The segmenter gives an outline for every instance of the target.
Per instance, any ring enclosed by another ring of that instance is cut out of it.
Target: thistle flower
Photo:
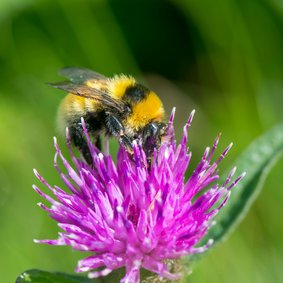
[[[75,250],[93,252],[93,255],[79,261],[76,272],[88,272],[89,279],[107,275],[114,270],[125,267],[125,275],[121,282],[134,283],[140,282],[140,269],[143,268],[171,280],[179,279],[180,274],[171,273],[167,265],[167,260],[178,259],[182,256],[203,252],[211,245],[212,239],[204,246],[197,246],[206,234],[212,223],[212,219],[225,204],[230,195],[232,189],[240,180],[244,174],[231,181],[236,169],[233,169],[223,184],[215,184],[215,180],[219,179],[217,167],[221,160],[225,157],[232,145],[231,143],[215,162],[211,161],[219,140],[218,135],[211,149],[206,148],[201,160],[190,177],[186,181],[185,176],[191,157],[187,147],[187,132],[193,118],[194,110],[191,114],[185,127],[181,142],[177,144],[174,137],[173,119],[175,114],[173,110],[169,121],[167,139],[154,154],[152,161],[149,165],[146,156],[139,142],[134,140],[133,147],[133,155],[131,155],[121,146],[118,152],[116,165],[107,152],[103,153],[99,152],[90,141],[84,123],[83,124],[85,134],[94,163],[92,167],[74,155],[67,134],[67,143],[70,150],[73,166],[65,159],[55,139],[54,140],[56,151],[54,164],[69,192],[58,187],[49,185],[36,170],[34,175],[51,191],[55,199],[44,193],[37,187],[33,186],[37,193],[51,203],[50,209],[42,203],[38,203],[55,220],[63,231],[56,240],[36,240],[36,242],[54,245],[70,245]],[[62,161],[67,173],[63,173],[59,168],[57,161],[58,155]]]

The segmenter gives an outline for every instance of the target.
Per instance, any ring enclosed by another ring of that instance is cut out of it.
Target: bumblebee
[[[83,117],[89,134],[92,136],[97,147],[101,150],[101,134],[112,137],[117,137],[120,143],[130,152],[132,152],[132,143],[134,139],[140,139],[144,150],[149,160],[155,148],[159,146],[166,131],[167,125],[164,121],[164,110],[163,105],[160,99],[155,93],[136,81],[133,77],[124,75],[116,75],[110,78],[88,69],[73,67],[68,67],[60,70],[60,74],[69,81],[50,85],[54,87],[68,92],[68,94],[63,100],[59,108],[58,117],[58,122],[61,129],[68,127],[71,140],[83,155],[88,163],[92,165],[92,160],[83,131],[81,123],[81,117]]]

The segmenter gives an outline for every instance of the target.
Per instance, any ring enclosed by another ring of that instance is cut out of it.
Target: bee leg
[[[95,145],[101,152],[102,148],[102,144],[100,136],[98,135],[95,140]]]
[[[123,133],[120,133],[119,136],[119,140],[120,144],[122,144],[125,148],[131,152],[132,152],[132,141],[128,136]]]
[[[107,118],[107,129],[110,135],[112,135],[118,137],[119,139],[120,144],[122,144],[127,150],[132,151],[132,140],[129,136],[125,134],[125,129],[122,123],[119,118],[113,115],[108,115]]]
[[[91,165],[93,164],[92,156],[91,156],[87,142],[84,136],[84,133],[81,125],[79,123],[75,125],[74,125],[69,128],[69,132],[71,140],[81,153],[88,164]]]

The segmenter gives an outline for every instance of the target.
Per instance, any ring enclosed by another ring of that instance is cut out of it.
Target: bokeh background
[[[197,111],[191,131],[190,145],[193,152],[193,164],[197,163],[205,147],[211,143],[219,131],[223,132],[220,150],[233,140],[235,144],[229,158],[224,161],[221,168],[224,170],[234,164],[237,157],[252,140],[283,119],[283,5],[281,0],[189,0],[164,1],[44,0],[0,0],[0,263],[0,282],[14,282],[18,274],[26,269],[35,268],[73,272],[79,253],[71,251],[69,247],[50,247],[32,243],[34,238],[55,238],[58,230],[56,224],[35,204],[41,200],[30,186],[37,182],[31,171],[35,166],[51,184],[61,184],[52,164],[54,151],[52,137],[57,134],[55,123],[57,107],[64,94],[47,86],[45,82],[55,82],[61,80],[57,74],[60,68],[71,65],[88,67],[109,76],[121,72],[134,75],[157,92],[163,100],[169,114],[173,106],[177,107],[176,126],[179,132],[189,112],[195,107]],[[283,282],[283,205],[283,162],[279,161],[267,178],[262,192],[245,219],[227,241],[213,250],[196,265],[188,283]]]

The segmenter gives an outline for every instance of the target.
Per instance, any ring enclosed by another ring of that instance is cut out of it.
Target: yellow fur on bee
[[[63,100],[60,106],[61,110],[61,112],[65,113],[69,115],[77,115],[81,114],[85,112],[85,100],[87,100],[83,97],[77,96],[72,94],[68,94]]]
[[[161,101],[157,95],[153,92],[151,91],[147,97],[147,98],[134,105],[132,111],[132,113],[128,118],[126,123],[137,130],[147,125],[149,122],[154,121],[162,121],[164,117],[164,109]]]
[[[96,101],[91,99],[88,99],[69,93],[62,101],[58,110],[57,120],[57,124],[60,131],[64,132],[66,127],[68,126],[69,121],[83,117],[87,111],[91,111],[89,112],[96,111],[99,107],[99,102]]]
[[[132,86],[135,85],[136,82],[134,78],[129,76],[123,75],[117,75],[112,79],[111,80],[109,86],[110,93],[112,93],[113,97],[117,99],[121,99],[125,93],[125,92],[127,88]]]

